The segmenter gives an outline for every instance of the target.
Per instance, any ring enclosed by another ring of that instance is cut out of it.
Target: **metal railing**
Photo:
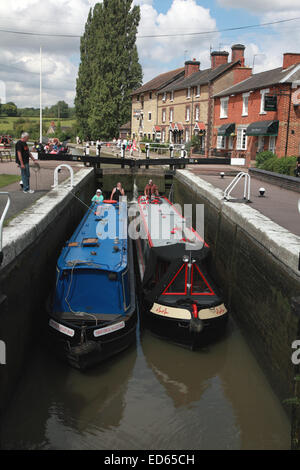
[[[71,190],[74,186],[74,174],[73,170],[71,166],[66,164],[62,164],[58,166],[57,166],[54,171],[54,184],[52,187],[53,189],[57,189],[58,187],[58,174],[60,170],[64,167],[68,169],[70,172],[70,176],[71,180],[70,183]]]
[[[243,195],[244,200],[250,201],[251,181],[251,176],[247,173],[243,172],[239,172],[236,176],[231,182],[225,190],[224,193],[224,200],[228,200],[230,195],[232,191],[237,185],[241,180],[243,178],[245,178],[244,187],[244,197]]]

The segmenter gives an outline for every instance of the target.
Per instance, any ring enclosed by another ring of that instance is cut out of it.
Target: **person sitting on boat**
[[[114,188],[113,189],[111,195],[110,200],[115,200],[119,202],[119,198],[126,195],[123,188],[121,182],[118,182],[116,187]]]
[[[159,196],[159,193],[157,185],[154,184],[152,180],[149,180],[148,184],[146,186],[144,192],[144,194],[147,198],[151,198],[153,196]]]
[[[97,189],[96,193],[92,199],[92,202],[100,203],[103,202],[104,198],[102,194],[102,193],[101,189]]]

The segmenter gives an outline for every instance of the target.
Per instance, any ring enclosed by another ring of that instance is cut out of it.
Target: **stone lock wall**
[[[6,365],[0,365],[0,415],[2,414],[18,380],[22,376],[23,367],[28,357],[28,352],[35,341],[43,341],[43,331],[46,317],[45,300],[50,291],[55,279],[55,269],[58,256],[63,245],[72,234],[86,210],[85,206],[70,194],[69,181],[59,185],[59,190],[52,190],[33,205],[11,221],[3,231],[3,248],[4,258],[0,273],[0,292],[8,298],[0,307],[0,339],[6,343]],[[88,204],[95,190],[93,170],[81,170],[74,177],[74,187],[72,191],[79,198]]]
[[[177,183],[175,193],[175,200],[184,203],[205,204],[205,238],[211,247],[217,279],[223,289],[227,303],[233,316],[237,321],[278,396],[283,399],[293,396],[294,390],[294,367],[291,360],[293,351],[291,345],[298,337],[298,319],[293,313],[291,307],[291,298],[300,295],[300,274],[298,270],[298,261],[300,246],[300,238],[292,234],[255,210],[244,204],[231,203],[224,202],[222,191],[185,170],[176,172]]]

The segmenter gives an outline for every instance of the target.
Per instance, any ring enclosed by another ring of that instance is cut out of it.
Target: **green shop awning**
[[[223,125],[218,128],[218,135],[221,136],[228,136],[233,133],[235,132],[235,123],[228,123]]]
[[[279,122],[278,120],[276,121],[260,121],[252,123],[247,127],[246,131],[246,135],[249,136],[277,136],[278,134],[278,128]]]

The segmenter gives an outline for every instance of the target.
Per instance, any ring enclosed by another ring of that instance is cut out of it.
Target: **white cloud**
[[[299,0],[243,0],[241,3],[241,0],[218,0],[218,4],[222,7],[229,8],[242,8],[247,9],[253,13],[264,12],[271,12],[269,11],[278,12],[285,12],[288,10],[295,10],[299,9]]]
[[[197,4],[195,0],[174,0],[169,9],[165,14],[157,12],[152,5],[141,5],[142,18],[139,28],[139,36],[157,35],[156,36],[169,34],[169,37],[162,37],[139,39],[138,44],[139,54],[143,62],[148,60],[155,61],[160,65],[160,69],[163,69],[163,65],[178,59],[178,66],[183,66],[183,57],[202,59],[207,66],[209,62],[209,49],[211,41],[216,39],[220,35],[192,36],[170,36],[176,34],[181,33],[205,31],[211,31],[216,29],[216,21],[212,18],[209,10]]]

